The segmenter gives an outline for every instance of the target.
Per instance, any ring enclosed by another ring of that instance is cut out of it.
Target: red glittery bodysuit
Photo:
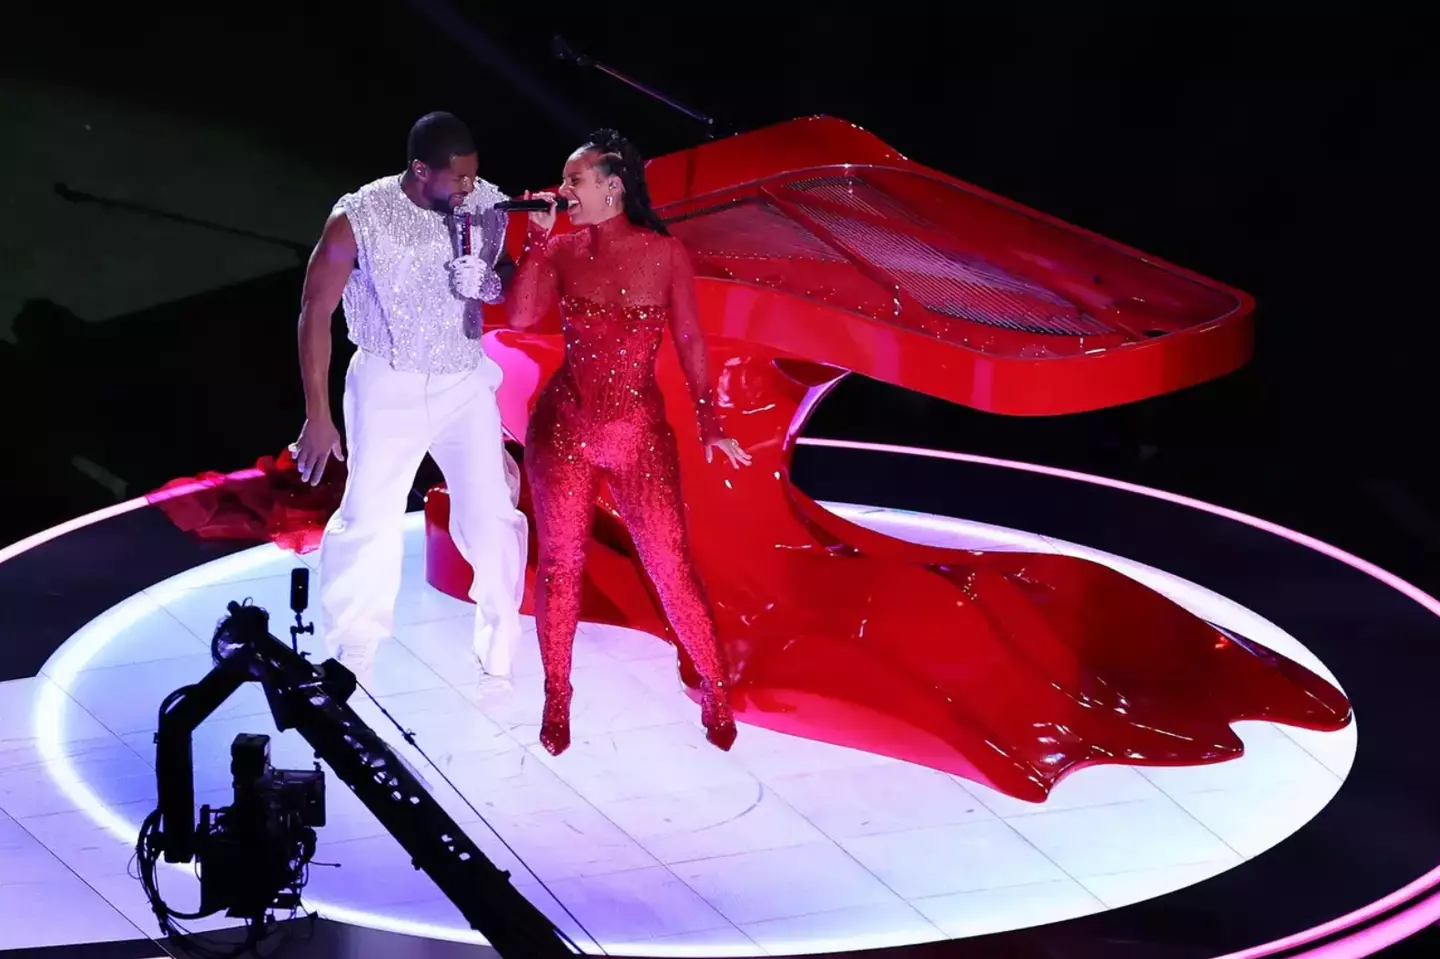
[[[583,565],[600,481],[605,478],[668,620],[702,678],[702,717],[709,741],[728,751],[736,736],[723,659],[712,612],[689,551],[674,431],[669,427],[654,371],[665,327],[670,326],[683,370],[696,403],[702,442],[721,438],[711,399],[691,261],[679,240],[633,225],[623,215],[550,239],[532,226],[507,302],[515,326],[532,326],[559,301],[565,349],[564,361],[539,396],[527,429],[525,467],[531,486],[539,552],[535,608],[545,679],[546,704],[540,740],[553,755],[564,751],[570,742],[571,656],[580,610]]]

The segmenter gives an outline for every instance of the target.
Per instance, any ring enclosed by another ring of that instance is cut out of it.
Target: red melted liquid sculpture
[[[862,528],[829,513],[791,485],[792,445],[814,403],[850,371],[992,413],[1056,415],[1111,406],[1177,390],[1231,372],[1250,358],[1252,302],[1246,295],[921,167],[851,124],[811,117],[654,160],[648,172],[656,205],[697,262],[701,308],[724,426],[755,458],[745,471],[705,462],[673,346],[662,350],[658,377],[677,436],[694,549],[734,670],[736,713],[741,722],[924,764],[1038,803],[1065,774],[1096,762],[1187,766],[1238,757],[1244,749],[1230,724],[1255,719],[1331,731],[1350,722],[1349,702],[1334,686],[1284,657],[1206,623],[1164,597],[1105,566],[1066,556],[962,551],[915,545]],[[601,490],[587,565],[583,617],[674,640],[607,491]],[[522,438],[534,399],[562,358],[557,315],[532,331],[489,330],[486,348],[506,371],[500,398],[508,434]],[[448,538],[448,499],[441,487],[427,500],[427,576],[434,587],[464,598],[472,574]],[[695,698],[697,677],[678,649],[682,677]]]
[[[201,539],[269,541],[288,551],[303,554],[318,550],[328,518],[339,506],[347,474],[344,462],[331,461],[319,486],[312,486],[301,478],[293,456],[287,449],[276,456],[261,456],[251,469],[228,474],[212,472],[176,479],[148,494],[148,501],[162,511],[173,524]]]

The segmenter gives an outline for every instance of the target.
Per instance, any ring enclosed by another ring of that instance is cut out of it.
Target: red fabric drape
[[[332,459],[327,465],[321,483],[313,487],[300,478],[293,455],[287,450],[276,456],[261,456],[252,469],[230,474],[211,472],[172,480],[149,495],[149,500],[179,528],[205,539],[268,541],[299,555],[318,548],[325,524],[340,502],[346,478],[345,465]]]

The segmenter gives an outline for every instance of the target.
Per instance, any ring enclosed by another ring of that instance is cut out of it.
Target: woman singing
[[[579,612],[582,570],[599,482],[605,477],[668,619],[702,678],[702,719],[709,742],[726,751],[737,738],[722,655],[710,606],[694,569],[683,516],[676,439],[668,424],[655,375],[656,355],[668,324],[696,406],[707,462],[718,449],[736,467],[750,464],[750,456],[721,432],[709,394],[705,347],[698,319],[693,266],[683,245],[671,236],[651,208],[642,159],[630,143],[613,130],[601,130],[566,161],[559,191],[578,230],[550,239],[556,209],[531,215],[525,246],[508,299],[512,325],[522,329],[538,322],[559,299],[566,358],[539,397],[527,430],[525,466],[531,484],[539,548],[536,607],[546,698],[540,741],[555,756],[570,745],[571,655]],[[554,201],[554,193],[525,194]]]

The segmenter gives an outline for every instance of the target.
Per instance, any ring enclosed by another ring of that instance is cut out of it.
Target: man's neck
[[[424,210],[439,213],[426,197],[423,190],[423,186],[408,168],[402,175],[400,185],[402,191],[412,203]]]

